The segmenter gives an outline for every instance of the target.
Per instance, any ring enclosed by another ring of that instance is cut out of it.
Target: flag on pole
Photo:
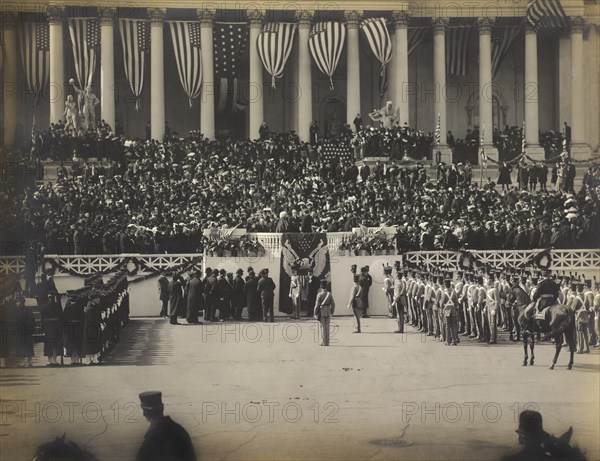
[[[568,26],[568,18],[559,0],[529,0],[526,11],[526,18],[529,24],[537,31],[546,28],[560,28]]]
[[[338,64],[344,44],[346,32],[345,24],[333,21],[327,21],[325,22],[319,22],[313,25],[309,38],[309,48],[312,56],[321,72],[328,76],[330,81],[330,89],[334,88],[332,78]]]
[[[499,69],[502,62],[510,50],[515,40],[522,30],[522,26],[511,26],[505,27],[497,26],[493,28],[492,39],[492,76],[495,77]]]
[[[122,43],[125,72],[130,88],[136,99],[135,109],[137,112],[140,108],[140,96],[143,89],[146,57],[149,49],[150,33],[149,24],[147,20],[131,19],[120,19],[119,23]]]
[[[362,21],[360,26],[363,31],[372,51],[381,64],[379,79],[379,94],[381,100],[387,90],[388,84],[386,68],[392,57],[392,45],[385,18],[381,17],[379,18],[368,18]]]
[[[458,26],[454,27],[448,28],[445,44],[446,48],[446,73],[450,75],[466,75],[468,71],[468,49],[470,41],[471,27],[467,26]]]
[[[216,22],[213,28],[213,50],[216,87],[217,103],[217,111],[224,113],[231,113],[244,110],[247,105],[242,101],[239,82],[243,70],[241,62],[248,45],[248,27],[246,23],[238,22]]]
[[[77,78],[80,88],[83,89],[92,84],[96,64],[99,41],[99,26],[97,18],[69,18],[69,29],[75,68]]]
[[[527,151],[526,150],[526,130],[525,121],[523,121],[522,130],[522,150],[521,154],[524,155],[526,155]]]
[[[435,132],[435,141],[438,148],[439,148],[441,139],[441,124],[440,113],[438,113],[437,116],[437,120]]]
[[[36,106],[40,96],[48,84],[49,80],[49,24],[46,22],[25,22],[21,24],[20,33],[20,44],[21,58],[28,90],[35,95]]]
[[[179,77],[184,90],[188,98],[190,109],[192,106],[192,101],[200,95],[202,78],[202,67],[200,37],[200,26],[198,21],[168,21],[173,48],[176,60]]]
[[[485,133],[485,123],[482,123],[480,135],[480,153],[483,163],[484,166],[487,166],[487,163],[488,159],[486,154],[485,153],[484,145]]]
[[[264,67],[271,76],[271,84],[272,88],[276,88],[276,79],[283,77],[284,68],[292,49],[295,32],[297,27],[297,23],[286,23],[270,22],[263,24],[262,29],[257,38],[257,50]]]

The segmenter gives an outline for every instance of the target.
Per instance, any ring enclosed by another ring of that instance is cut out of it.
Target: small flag
[[[537,31],[544,28],[559,28],[566,27],[568,18],[559,0],[529,0],[526,11],[526,18],[529,24]]]

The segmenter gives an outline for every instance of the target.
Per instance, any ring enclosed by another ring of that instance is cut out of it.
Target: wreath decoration
[[[477,261],[475,256],[468,251],[462,250],[459,257],[458,270],[467,271],[473,270],[477,265]]]
[[[547,249],[534,256],[533,263],[538,269],[547,270],[551,267],[553,259],[550,249]]]

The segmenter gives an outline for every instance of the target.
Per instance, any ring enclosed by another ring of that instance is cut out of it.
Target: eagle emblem
[[[317,277],[321,277],[326,267],[328,247],[324,239],[321,239],[316,248],[312,250],[308,257],[300,258],[298,254],[293,248],[289,240],[286,240],[282,246],[282,255],[283,259],[282,263],[283,269],[291,278],[293,270],[304,271],[313,270],[313,274]]]

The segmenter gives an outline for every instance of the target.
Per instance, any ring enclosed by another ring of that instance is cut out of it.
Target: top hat
[[[537,438],[542,438],[544,434],[543,426],[542,421],[542,415],[536,411],[527,410],[522,412],[519,416],[519,426],[516,432],[522,435]]]
[[[151,411],[162,411],[164,407],[162,401],[162,393],[159,391],[147,391],[139,394],[140,402],[140,406],[144,412]]]

